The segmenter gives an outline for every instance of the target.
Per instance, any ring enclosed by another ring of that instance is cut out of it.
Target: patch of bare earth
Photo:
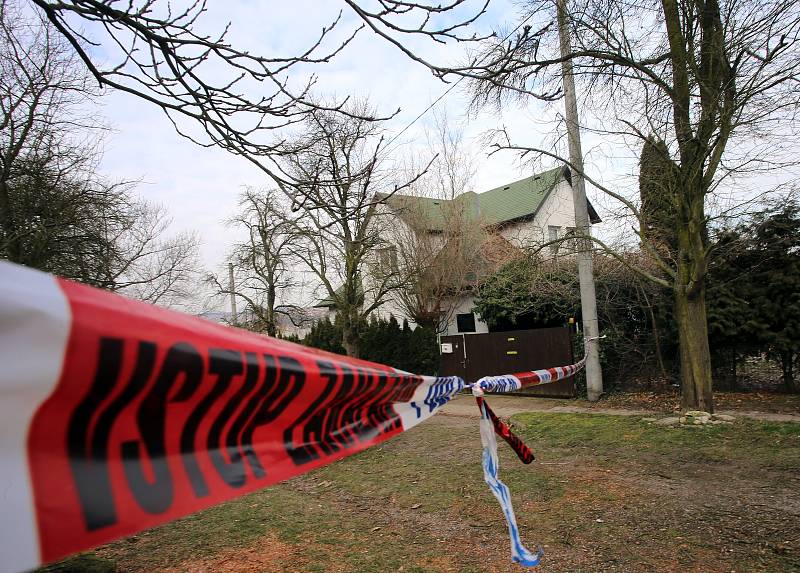
[[[244,548],[226,549],[210,557],[185,560],[172,566],[159,570],[163,573],[260,573],[276,571],[296,572],[298,573],[308,571],[308,563],[306,558],[299,553],[294,545],[282,542],[278,538],[276,534],[272,533],[259,539],[254,545]]]
[[[619,472],[587,466],[556,470],[566,483],[565,496],[538,510],[553,517],[540,520],[539,539],[544,539],[547,556],[541,570],[557,572],[576,571],[690,571],[713,573],[753,571],[789,571],[794,569],[776,568],[775,558],[779,553],[790,562],[800,566],[800,521],[796,513],[797,496],[793,496],[791,507],[775,507],[786,502],[779,490],[757,485],[747,480],[735,480],[726,472],[696,472],[686,477],[666,478],[634,472]],[[522,512],[533,511],[537,508],[522,506]],[[727,487],[731,493],[720,493]]]

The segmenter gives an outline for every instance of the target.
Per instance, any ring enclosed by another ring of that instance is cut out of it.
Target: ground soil
[[[546,556],[537,570],[543,573],[610,572],[678,572],[715,573],[762,571],[800,571],[800,476],[780,485],[765,476],[747,475],[734,466],[688,463],[685,467],[656,470],[627,462],[621,467],[605,467],[580,457],[568,457],[555,462],[541,462],[547,478],[563,485],[563,496],[543,502],[514,488],[517,515],[537,518],[521,518],[523,538],[542,543]],[[462,571],[515,572],[523,570],[509,561],[508,537],[500,513],[488,504],[487,515],[432,512],[424,513],[398,503],[372,504],[368,498],[332,486],[325,489],[324,505],[345,520],[355,522],[368,518],[374,528],[364,541],[363,551],[376,539],[393,541],[402,546],[421,536],[441,545],[440,555],[412,561],[396,570],[451,572]],[[185,561],[163,571],[241,572],[310,570],[308,552],[269,536],[252,549],[227,551],[209,558]],[[475,426],[472,413],[462,410],[470,400],[458,400],[423,427],[408,434],[422,440],[429,431],[445,431],[456,442],[474,440]],[[311,503],[321,498],[317,480],[307,476],[290,481],[292,487],[309,497]],[[492,397],[492,407],[502,416],[514,414],[522,406]],[[356,571],[345,562],[328,562],[324,571]],[[775,554],[787,558],[776,563]],[[449,456],[461,456],[455,448]]]

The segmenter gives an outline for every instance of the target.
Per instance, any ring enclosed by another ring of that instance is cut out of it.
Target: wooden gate
[[[571,333],[568,327],[558,327],[532,330],[523,330],[482,334],[465,334],[441,337],[439,374],[444,376],[453,375],[462,377],[469,383],[474,382],[483,376],[514,373],[570,364],[574,362]],[[536,396],[574,397],[576,392],[574,378],[519,391],[520,394]]]

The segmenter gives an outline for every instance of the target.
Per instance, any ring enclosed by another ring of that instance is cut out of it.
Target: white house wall
[[[392,315],[401,325],[404,319],[408,320],[409,324],[413,330],[417,325],[407,316],[405,311],[397,301],[397,293],[392,293],[382,305],[372,313],[379,319],[384,319],[388,320]]]
[[[379,228],[381,238],[389,244],[400,245],[411,232],[410,227],[386,205],[381,203],[377,205],[372,224]],[[373,313],[377,318],[389,319],[393,315],[401,324],[406,318],[413,329],[417,326],[408,318],[399,301],[396,293],[391,293],[382,305],[377,308]],[[367,272],[364,277],[365,289],[365,305],[371,305],[374,301],[374,297],[370,296],[375,292],[374,278]],[[371,253],[372,259],[368,265],[377,265],[377,253]]]
[[[521,248],[529,248],[541,244],[549,239],[548,232],[548,226],[556,226],[560,228],[559,237],[563,236],[567,227],[575,228],[575,221],[571,185],[565,180],[561,180],[545,199],[533,219],[519,222],[504,227],[501,231],[501,235],[514,245]]]
[[[457,326],[457,314],[474,313],[474,296],[460,296],[456,302],[448,322],[446,334],[449,335],[459,334]],[[481,319],[479,315],[475,314],[475,333],[489,333],[488,325]]]

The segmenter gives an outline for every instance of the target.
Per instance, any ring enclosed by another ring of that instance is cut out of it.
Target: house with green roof
[[[384,202],[400,219],[417,218],[423,213],[431,232],[443,232],[448,210],[457,209],[478,224],[495,229],[503,236],[523,247],[532,241],[540,243],[564,236],[568,229],[574,229],[574,211],[572,202],[571,177],[568,167],[559,167],[480,193],[471,192],[464,193],[450,200],[400,194],[389,195],[384,198]],[[591,223],[595,224],[601,221],[594,207],[587,201]]]
[[[484,245],[476,246],[474,258],[477,271],[465,275],[464,288],[455,288],[438,310],[445,318],[441,334],[476,333],[488,332],[488,326],[473,312],[475,287],[480,283],[482,273],[492,272],[515,255],[557,239],[567,239],[576,230],[570,171],[567,167],[556,167],[480,193],[467,192],[450,199],[425,197],[408,194],[396,194],[376,197],[385,216],[395,221],[387,227],[394,228],[397,237],[410,232],[439,238],[439,246],[445,254],[448,242],[452,241],[452,220],[459,220],[461,225],[474,226],[488,232],[481,235]],[[543,252],[547,256],[569,255],[572,248],[571,241],[566,241],[546,247]],[[378,311],[382,314],[392,314],[399,320],[406,318],[413,321],[403,310],[404,305],[388,302]],[[591,224],[602,222],[594,207],[587,201]]]

